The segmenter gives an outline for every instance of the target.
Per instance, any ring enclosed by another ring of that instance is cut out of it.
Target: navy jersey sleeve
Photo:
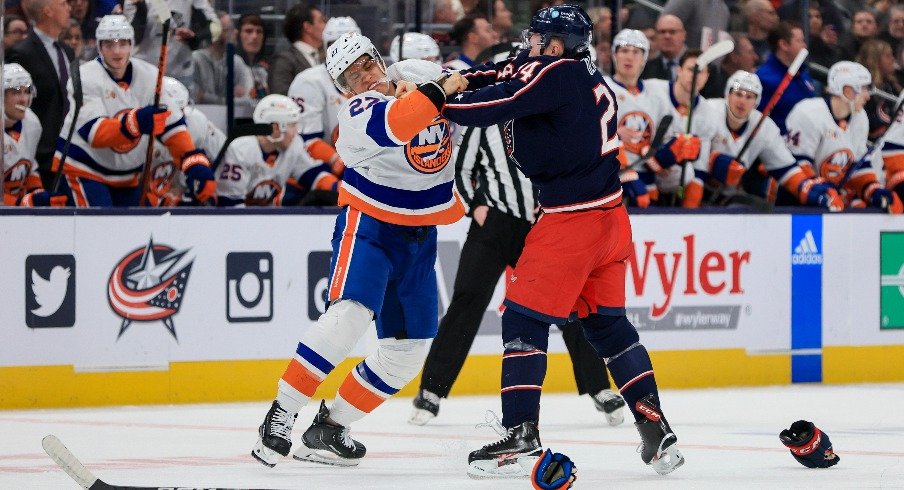
[[[537,59],[526,62],[516,69],[510,63],[505,69],[514,71],[502,81],[476,90],[463,92],[449,98],[443,112],[444,116],[456,123],[466,126],[486,127],[522,117],[550,112],[559,106],[567,88],[563,82],[567,80],[568,64],[576,61],[567,59]]]
[[[497,83],[499,74],[504,72],[504,67],[513,61],[513,59],[508,59],[497,63],[489,62],[481,65],[477,65],[459,72],[468,82],[470,90],[474,90]]]

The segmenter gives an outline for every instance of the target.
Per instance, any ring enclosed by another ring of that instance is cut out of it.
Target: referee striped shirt
[[[454,150],[453,157],[456,167],[456,187],[463,200],[468,214],[476,206],[485,205],[512,216],[530,221],[534,220],[534,210],[537,205],[535,191],[529,180],[519,170],[513,160],[508,158],[502,138],[502,124],[485,128],[473,127],[459,127],[463,132],[460,143]]]

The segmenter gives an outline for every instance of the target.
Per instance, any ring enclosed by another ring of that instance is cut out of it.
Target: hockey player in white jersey
[[[810,166],[816,175],[837,188],[847,205],[857,207],[869,206],[879,208],[894,214],[904,212],[904,204],[899,196],[880,185],[876,172],[872,167],[867,146],[868,122],[863,106],[869,97],[869,88],[872,82],[871,74],[862,64],[848,61],[834,63],[828,74],[825,99],[816,97],[803,100],[794,106],[786,120],[786,141],[789,149],[802,167]]]
[[[437,332],[436,225],[453,223],[463,216],[463,206],[453,188],[454,166],[450,165],[452,146],[448,122],[441,114],[447,96],[465,89],[468,83],[457,73],[418,84],[409,81],[391,82],[379,53],[367,37],[351,33],[340,38],[327,50],[326,67],[338,86],[351,97],[340,110],[337,149],[348,166],[339,190],[341,210],[333,236],[328,310],[305,331],[286,370],[279,381],[277,396],[259,429],[260,438],[251,455],[267,466],[273,466],[292,449],[291,430],[299,410],[307,404],[323,380],[349,353],[374,320],[379,346],[346,376],[331,407],[322,402],[312,425],[304,432],[295,459],[344,466],[357,465],[367,449],[349,436],[349,425],[368,414],[412,380],[420,370],[426,355],[427,341]],[[439,66],[433,65],[435,75],[441,75]],[[410,59],[406,63],[426,63]]]
[[[612,43],[613,58],[615,62],[615,75],[604,78],[616,97],[618,110],[616,117],[619,137],[623,143],[622,154],[625,159],[623,165],[633,165],[622,169],[620,176],[623,186],[624,195],[628,198],[629,205],[646,207],[651,204],[651,191],[655,200],[656,192],[653,172],[640,157],[649,152],[653,136],[660,122],[664,116],[671,113],[669,106],[663,104],[661,99],[650,93],[647,82],[640,79],[649,55],[650,48],[648,38],[640,30],[624,29],[617,34]]]
[[[217,174],[217,182],[220,206],[272,206],[297,205],[306,189],[335,190],[339,180],[322,165],[316,163],[306,152],[303,141],[298,135],[299,108],[289,97],[278,94],[272,94],[263,98],[257,105],[253,114],[253,122],[273,125],[273,134],[264,136],[245,136],[234,139],[227,150]]]
[[[686,186],[683,207],[694,208],[699,207],[704,196],[705,184],[712,178],[720,185],[730,188],[736,188],[752,162],[761,161],[771,181],[776,182],[798,199],[799,204],[822,207],[834,211],[843,210],[843,203],[833,187],[814,175],[810,167],[801,168],[786,146],[778,127],[769,117],[764,120],[742,156],[738,154],[763,116],[756,108],[762,96],[762,85],[757,75],[739,69],[728,78],[725,90],[725,98],[706,101],[715,115],[717,130],[712,142],[712,150],[708,159],[698,162],[693,180]],[[764,188],[761,193],[762,197],[769,199],[769,188]]]
[[[439,47],[435,40],[430,36],[422,33],[414,32],[406,32],[403,37],[398,35],[394,37],[390,44],[390,58],[395,62],[411,59],[416,59],[430,61],[439,64],[441,63],[441,55]]]
[[[31,102],[35,94],[34,84],[29,73],[19,63],[8,63],[3,66],[3,80],[5,123],[5,129],[3,151],[3,190],[4,204],[8,206],[65,206],[67,200],[65,195],[54,195],[43,189],[42,182],[37,170],[35,155],[42,128],[39,119],[30,108]]]
[[[287,95],[297,103],[301,111],[301,118],[298,125],[299,133],[304,140],[308,152],[314,159],[329,165],[330,169],[337,177],[341,177],[345,167],[341,158],[335,150],[336,133],[338,128],[338,110],[348,98],[335,85],[324,64],[320,64],[298,73],[288,88]],[[332,17],[327,22],[323,32],[323,41],[327,48],[344,34],[352,32],[359,34],[362,32],[352,17]]]
[[[82,65],[80,69],[83,91],[83,104],[77,121],[72,121],[73,111],[69,112],[64,122],[63,134],[67,133],[69,126],[75,123],[75,131],[64,171],[64,184],[72,202],[78,207],[97,206],[134,206],[138,204],[142,190],[139,185],[150,137],[156,137],[174,155],[176,163],[186,176],[191,196],[201,202],[216,200],[216,186],[207,157],[195,147],[181,115],[153,105],[157,68],[141,60],[130,58],[134,35],[132,27],[122,15],[107,15],[99,22],[96,32],[100,57]],[[54,166],[59,165],[60,151],[65,143],[61,136],[58,140]],[[75,106],[70,86],[70,107]]]

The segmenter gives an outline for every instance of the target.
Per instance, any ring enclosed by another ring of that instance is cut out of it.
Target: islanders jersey
[[[43,187],[38,173],[35,158],[36,149],[43,129],[38,118],[31,109],[26,109],[24,118],[6,130],[3,149],[4,201],[6,205],[11,206],[16,205],[16,201],[32,190]]]
[[[898,114],[896,118],[892,121],[885,135],[877,143],[877,147],[872,157],[872,164],[875,171],[880,175],[884,172],[884,183],[887,188],[894,189],[904,184],[904,114]]]
[[[259,206],[281,206],[288,185],[306,188],[321,188],[325,185],[332,185],[337,181],[323,166],[315,163],[307,153],[300,137],[294,137],[291,144],[285,151],[279,152],[264,153],[256,136],[244,136],[234,140],[230,145],[217,172],[217,183],[220,205],[233,205],[241,203]]]
[[[785,137],[788,148],[801,165],[809,164],[818,176],[839,187],[844,180],[846,174],[850,174],[848,184],[857,183],[862,180],[875,180],[875,173],[868,163],[864,163],[861,167],[848,170],[851,165],[858,164],[867,152],[868,118],[864,110],[858,111],[845,120],[836,121],[826,100],[822,98],[808,98],[796,104],[786,119],[787,132]]]
[[[753,109],[747,121],[743,124],[738,132],[732,131],[725,122],[727,117],[727,106],[724,98],[706,100],[716,121],[720,122],[716,127],[716,131],[712,141],[712,152],[744,159],[739,161],[750,168],[751,163],[758,160],[762,161],[766,170],[770,172],[780,170],[789,171],[796,167],[796,160],[784,143],[784,139],[777,125],[769,117],[764,120],[757,134],[751,141],[743,156],[737,154],[750,137],[753,130],[763,117],[760,111]],[[707,170],[707,167],[695,166],[699,170]]]
[[[454,189],[454,165],[449,165],[453,148],[449,121],[440,116],[432,102],[421,92],[415,91],[399,99],[374,91],[369,91],[349,99],[339,111],[339,137],[336,147],[346,166],[339,192],[339,205],[348,205],[383,222],[409,226],[437,225],[454,223],[464,215],[464,207]]]
[[[83,104],[77,119],[65,170],[67,174],[90,179],[115,187],[130,187],[138,185],[141,168],[145,161],[149,136],[143,135],[134,139],[124,138],[117,123],[121,116],[129,110],[153,104],[157,71],[156,67],[139,59],[132,58],[123,80],[119,82],[115,81],[98,58],[81,65],[80,71],[83,93]],[[166,131],[157,139],[167,145],[172,138],[186,131],[182,115],[174,110],[166,122]],[[74,111],[70,110],[66,116],[61,134],[58,138],[55,159],[59,159],[66,135],[73,122]],[[70,81],[70,107],[75,107]],[[109,146],[111,140],[120,142]]]
[[[636,88],[629,88],[612,78],[607,76],[605,80],[614,93],[617,106],[617,125],[619,129],[626,127],[639,132],[640,136],[631,140],[621,139],[623,147],[629,162],[633,163],[649,150],[659,123],[665,115],[672,114],[668,106],[663,104],[661,99],[647,90],[647,82],[639,80]],[[634,166],[634,170],[646,170],[641,162]]]
[[[153,195],[162,200],[178,183],[178,190],[180,194],[185,188],[185,179],[168,148],[163,145],[154,145],[153,165],[150,174],[150,189]],[[212,162],[227,138],[221,130],[211,123],[204,113],[191,107],[186,107],[183,114],[185,123],[195,147],[204,151],[207,156]],[[174,201],[178,200],[178,196],[174,196]]]
[[[338,126],[338,112],[340,108],[347,99],[334,85],[325,65],[317,65],[303,71],[296,75],[288,89],[287,96],[293,99],[298,105],[301,112],[298,128],[299,133],[307,144],[314,139],[319,138],[330,144],[335,144],[335,132]]]

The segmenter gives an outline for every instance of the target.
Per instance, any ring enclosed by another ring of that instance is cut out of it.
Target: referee
[[[456,187],[472,220],[461,254],[451,301],[426,358],[418,394],[413,402],[415,408],[408,422],[423,426],[438,414],[440,398],[446,398],[464,363],[499,279],[507,267],[516,265],[537,212],[536,194],[530,182],[518,169],[514,161],[508,158],[503,141],[504,128],[502,124],[486,128],[466,127],[453,155],[456,167]],[[574,322],[559,326],[571,359],[579,395],[590,394],[598,410],[604,413],[610,426],[622,424],[624,400],[611,390],[605,364],[584,336],[580,323]],[[505,49],[502,60],[510,49]]]

